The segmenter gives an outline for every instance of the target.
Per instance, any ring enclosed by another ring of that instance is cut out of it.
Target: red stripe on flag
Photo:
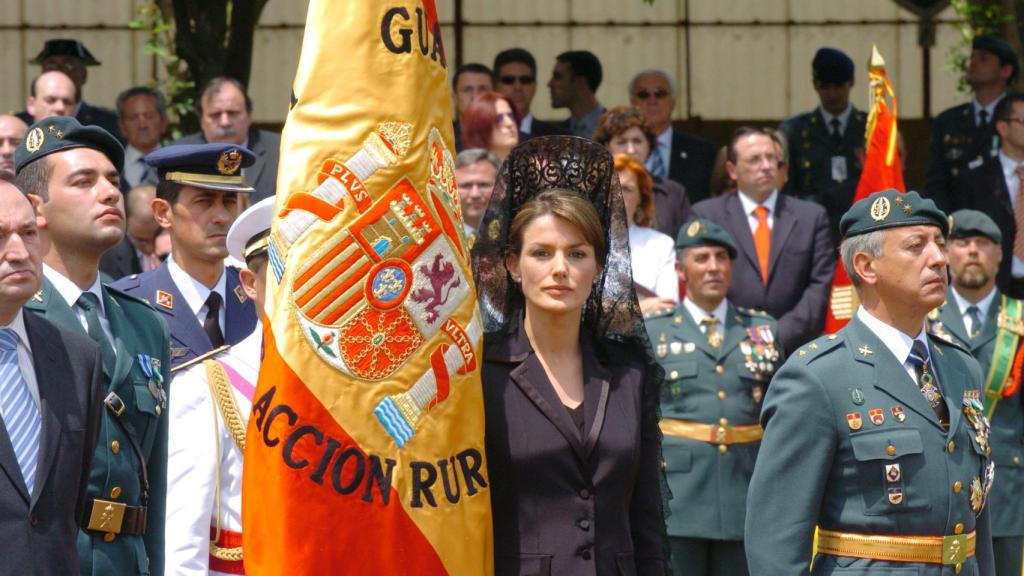
[[[259,526],[259,530],[246,531],[244,561],[246,574],[300,576],[317,574],[346,575],[386,574],[448,575],[436,552],[403,508],[402,497],[394,488],[389,490],[389,503],[385,505],[376,484],[371,487],[371,502],[364,501],[364,485],[360,485],[348,494],[340,494],[333,485],[332,463],[316,482],[314,478],[332,440],[338,443],[333,461],[337,462],[344,452],[351,450],[352,463],[359,457],[366,463],[367,455],[336,421],[278,354],[270,322],[264,319],[264,355],[253,415],[250,419],[243,482],[243,514],[247,526]],[[306,465],[297,469],[282,461],[289,434],[303,426],[310,426],[322,434],[322,442],[318,445],[311,433],[291,445],[289,459]],[[297,416],[293,425],[289,425],[289,415],[281,409],[271,425],[268,411],[286,407]],[[272,401],[262,407],[264,431],[257,428],[261,402],[273,388]],[[343,484],[353,480],[355,464],[344,468],[341,478]],[[333,533],[331,538],[311,538],[309,530]],[[266,444],[264,432],[275,443],[272,447]],[[367,478],[371,469],[367,463],[364,474]],[[415,558],[415,567],[408,563]]]
[[[302,286],[313,277],[335,257],[346,249],[353,241],[351,236],[346,236],[335,248],[330,251],[316,264],[299,276],[295,283],[296,286]]]

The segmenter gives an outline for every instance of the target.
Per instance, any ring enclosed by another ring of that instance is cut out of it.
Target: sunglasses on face
[[[504,75],[499,78],[500,82],[505,85],[514,85],[517,80],[520,84],[527,85],[532,85],[535,81],[535,77],[528,75],[514,76],[516,75]]]
[[[646,90],[642,90],[636,93],[636,97],[642,100],[646,100],[653,97],[659,100],[666,98],[670,95],[668,91],[662,90],[658,90],[652,93]]]

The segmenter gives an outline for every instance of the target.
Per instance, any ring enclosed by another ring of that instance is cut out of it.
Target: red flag
[[[902,193],[906,191],[898,149],[897,106],[895,94],[885,69],[885,62],[874,45],[869,71],[870,110],[866,130],[866,149],[863,168],[852,204],[865,198],[874,192],[894,188]],[[840,258],[837,264],[827,313],[826,333],[834,333],[846,325],[859,304],[859,300]],[[891,102],[891,111],[887,100]]]

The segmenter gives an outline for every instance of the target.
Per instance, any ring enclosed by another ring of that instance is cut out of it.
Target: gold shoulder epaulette
[[[171,373],[173,374],[199,363],[229,349],[232,345],[226,344],[220,347],[219,347],[176,366],[171,368]]]

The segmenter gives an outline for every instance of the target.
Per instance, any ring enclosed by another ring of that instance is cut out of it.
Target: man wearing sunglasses
[[[819,105],[813,110],[789,118],[780,125],[789,143],[790,155],[788,184],[782,191],[799,198],[818,202],[824,206],[829,215],[834,245],[839,243],[838,226],[840,218],[850,208],[862,171],[865,149],[864,138],[867,114],[853,107],[850,101],[850,93],[854,83],[854,62],[848,55],[837,49],[824,47],[817,51],[812,62],[812,82],[819,99]]]
[[[667,178],[683,185],[690,202],[694,203],[709,197],[709,188],[716,150],[710,141],[675,130],[672,125],[672,114],[676,107],[675,82],[665,71],[650,69],[639,72],[629,83],[630,103],[643,112],[648,125],[657,136],[656,145],[648,156],[646,167],[656,182]]]
[[[993,110],[994,128],[1001,143],[995,158],[987,158],[978,165],[963,172],[953,180],[948,200],[950,210],[971,209],[980,211],[994,220],[1002,232],[1002,246],[1003,258],[997,274],[997,286],[1002,293],[1018,298],[1024,297],[1024,177],[1024,94],[1009,93],[1005,96]]]
[[[530,52],[521,48],[512,48],[500,52],[495,58],[493,68],[496,82],[495,90],[510,99],[521,119],[519,128],[521,141],[537,136],[556,135],[565,135],[566,131],[552,124],[537,120],[530,111],[532,101],[536,93],[537,83],[536,61]]]

